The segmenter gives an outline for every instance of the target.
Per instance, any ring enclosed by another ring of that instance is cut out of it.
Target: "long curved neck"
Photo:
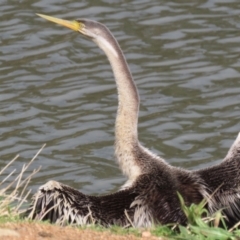
[[[139,97],[137,89],[122,51],[117,42],[110,32],[108,32],[107,39],[103,38],[98,39],[96,42],[99,46],[106,54],[111,64],[117,86],[118,96],[118,108],[115,127],[115,152],[120,166],[125,175],[132,179],[136,178],[141,173],[141,169],[136,156],[135,153],[137,149],[136,148],[140,147],[138,140],[138,131],[137,129],[138,125]]]

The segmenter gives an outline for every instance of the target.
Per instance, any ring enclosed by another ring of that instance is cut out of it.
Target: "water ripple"
[[[222,159],[239,131],[240,76],[239,71],[240,62],[239,57],[240,50],[239,43],[240,13],[238,1],[200,0],[183,4],[178,1],[163,2],[142,0],[137,2],[104,1],[96,2],[83,1],[79,2],[38,0],[33,2],[22,1],[18,2],[1,1],[0,35],[0,121],[1,151],[0,166],[4,165],[19,152],[22,157],[12,166],[18,169],[33,156],[43,143],[48,144],[31,168],[42,165],[42,170],[32,181],[31,185],[34,189],[51,178],[81,189],[85,193],[104,193],[118,188],[125,180],[118,168],[114,158],[114,124],[117,106],[117,94],[112,72],[108,60],[95,44],[86,40],[77,34],[36,17],[35,12],[43,13],[69,19],[80,18],[89,18],[100,21],[107,25],[119,41],[128,61],[139,90],[141,101],[139,124],[139,134],[141,142],[146,146],[163,157],[169,162],[174,165],[195,169],[217,163]]]

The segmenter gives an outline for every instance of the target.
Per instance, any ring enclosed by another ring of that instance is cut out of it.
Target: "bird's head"
[[[39,16],[43,18],[61,25],[78,32],[95,42],[101,48],[110,52],[114,55],[117,56],[117,54],[115,50],[114,51],[114,46],[116,43],[113,36],[112,35],[106,26],[98,22],[92,20],[86,19],[79,19],[71,21],[66,20],[45,15],[41,14],[36,14]]]

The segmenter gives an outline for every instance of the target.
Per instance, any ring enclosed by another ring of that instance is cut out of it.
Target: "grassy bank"
[[[26,201],[26,199],[30,192],[26,192],[27,187],[31,178],[40,169],[35,169],[32,173],[27,176],[23,174],[38,155],[42,149],[40,149],[30,162],[22,167],[21,171],[16,176],[12,182],[8,184],[5,183],[9,178],[14,176],[15,171],[13,171],[1,181],[0,186],[0,239],[39,239],[39,237],[44,237],[44,239],[139,239],[139,237],[150,239],[206,239],[215,240],[240,239],[240,232],[237,225],[230,229],[227,229],[224,222],[224,218],[219,211],[212,216],[210,216],[204,207],[204,202],[198,205],[191,205],[190,207],[186,207],[182,198],[179,196],[183,210],[188,220],[188,226],[169,225],[161,226],[156,226],[150,229],[139,229],[131,228],[125,229],[114,226],[106,229],[100,226],[95,225],[79,228],[74,228],[69,226],[63,228],[46,223],[29,221],[29,220],[19,218],[19,214],[21,207]],[[17,155],[6,167],[4,167],[0,172],[0,176],[18,157]]]

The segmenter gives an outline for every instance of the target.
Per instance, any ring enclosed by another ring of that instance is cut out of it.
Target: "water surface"
[[[43,169],[31,180],[31,188],[35,189],[52,178],[75,187],[88,194],[102,194],[118,189],[125,181],[114,158],[114,126],[117,104],[116,88],[110,66],[105,56],[94,43],[88,41],[76,33],[46,21],[35,15],[37,12],[68,19],[83,18],[90,18],[106,24],[118,40],[126,56],[141,96],[141,103],[139,123],[139,136],[142,143],[147,147],[167,160],[171,164],[189,169],[197,169],[218,163],[226,154],[240,129],[240,71],[240,6],[239,1],[198,0],[193,2],[185,1],[143,1],[89,1],[48,1],[44,0],[12,2],[1,0],[0,32],[0,167],[4,167],[17,153],[21,155],[12,168],[20,169],[23,163],[27,162],[45,142],[46,146],[29,171],[41,165]]]

